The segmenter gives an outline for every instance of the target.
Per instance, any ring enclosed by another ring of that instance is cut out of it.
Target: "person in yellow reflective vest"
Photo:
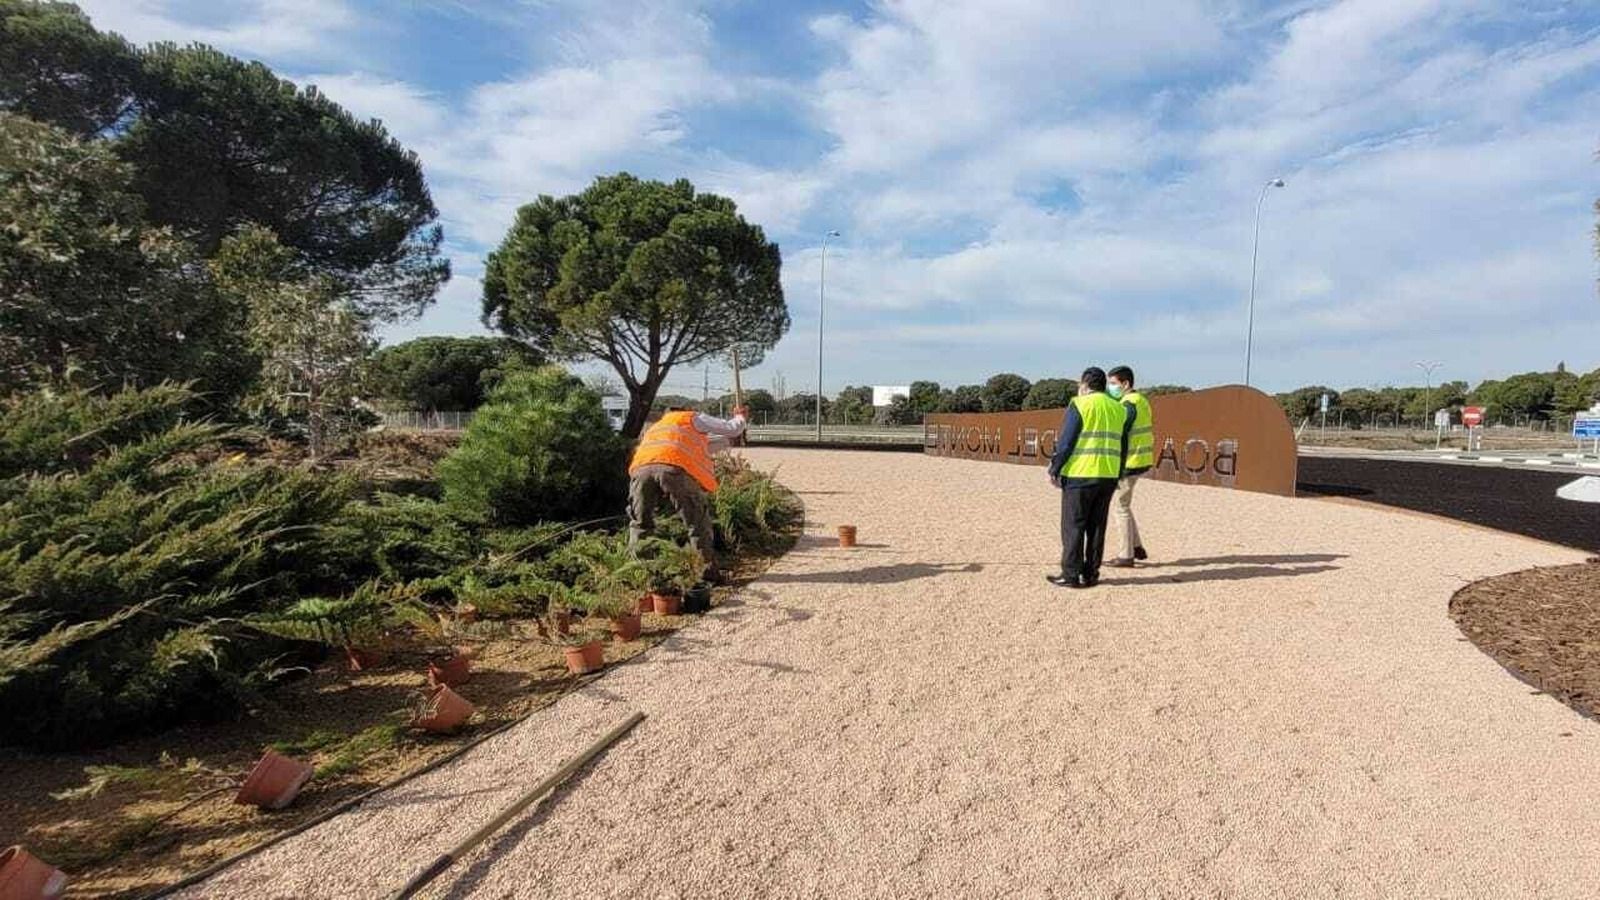
[[[706,564],[704,580],[718,584],[724,579],[717,565],[708,495],[717,490],[712,454],[728,449],[732,440],[745,431],[748,409],[736,406],[733,418],[725,420],[674,406],[644,432],[630,462],[629,519],[629,547],[634,548],[641,538],[653,531],[655,512],[663,497],[670,500],[690,530],[690,544]]]
[[[1148,557],[1132,509],[1133,493],[1139,477],[1151,469],[1155,460],[1153,414],[1149,400],[1135,389],[1135,377],[1131,368],[1125,365],[1112,368],[1108,374],[1108,394],[1133,411],[1134,419],[1130,433],[1125,472],[1118,483],[1112,509],[1121,529],[1121,546],[1119,554],[1107,562],[1107,566],[1121,568],[1133,567],[1136,560],[1144,560]]]
[[[1047,576],[1049,582],[1060,587],[1087,588],[1098,584],[1110,505],[1124,468],[1129,436],[1133,423],[1133,411],[1106,393],[1107,374],[1096,366],[1083,371],[1076,396],[1068,405],[1048,472],[1052,484],[1062,491],[1060,526],[1062,544],[1061,573]]]

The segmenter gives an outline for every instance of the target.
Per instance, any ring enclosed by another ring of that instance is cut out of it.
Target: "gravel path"
[[[1529,566],[1581,561],[1585,554],[1431,518],[1353,505],[1151,483],[1141,485],[1137,510],[1156,564],[1127,573],[1109,569],[1097,590],[1063,591],[1043,582],[1055,559],[1057,498],[1038,469],[897,455],[751,450],[755,464],[771,468],[808,503],[808,533],[793,553],[727,607],[457,762],[232,868],[188,897],[385,897],[422,865],[635,708],[650,718],[537,811],[514,824],[435,884],[431,897],[1367,897],[1591,897],[1600,874],[1600,727],[1530,689],[1462,639],[1445,612],[1449,595],[1467,580]],[[863,547],[842,552],[826,537],[839,522],[858,524]]]

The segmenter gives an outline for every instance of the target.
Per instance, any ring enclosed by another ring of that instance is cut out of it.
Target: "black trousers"
[[[1116,479],[1104,479],[1087,486],[1067,486],[1062,489],[1060,530],[1062,543],[1062,573],[1070,579],[1081,575],[1088,580],[1098,579],[1102,561],[1110,507],[1117,488]]]

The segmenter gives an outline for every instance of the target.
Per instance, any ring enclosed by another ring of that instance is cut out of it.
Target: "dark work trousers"
[[[1062,489],[1060,530],[1062,543],[1062,574],[1069,578],[1081,576],[1090,581],[1098,579],[1102,562],[1110,505],[1115,495],[1118,483],[1116,479],[1102,479],[1083,486],[1068,485]]]
[[[629,526],[629,546],[633,548],[643,536],[653,531],[656,510],[664,495],[671,502],[690,529],[690,546],[698,552],[708,568],[714,566],[713,529],[706,491],[684,470],[672,465],[654,464],[640,467],[630,479]]]

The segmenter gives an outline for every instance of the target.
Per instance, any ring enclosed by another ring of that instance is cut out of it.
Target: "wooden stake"
[[[556,788],[572,774],[625,734],[645,718],[644,713],[636,711],[582,753],[566,762],[563,766],[453,848],[416,875],[402,888],[392,896],[392,900],[407,900],[449,868],[454,863],[536,801]]]
[[[732,349],[732,367],[734,386],[735,407],[740,407],[744,405],[741,381],[741,374],[738,351],[736,347]],[[749,423],[747,419],[746,432],[741,434],[736,442],[739,447],[747,444]]]

